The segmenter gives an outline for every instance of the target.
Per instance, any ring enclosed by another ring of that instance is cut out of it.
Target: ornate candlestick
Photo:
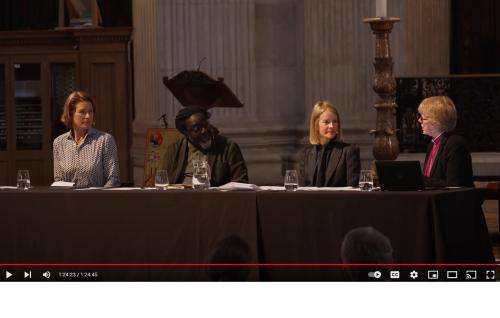
[[[374,62],[375,72],[373,89],[378,94],[380,98],[374,105],[377,111],[376,125],[376,129],[369,132],[375,136],[373,151],[374,158],[378,160],[392,160],[396,159],[399,153],[399,145],[396,134],[396,130],[393,126],[394,118],[394,110],[397,106],[394,100],[394,96],[396,91],[396,82],[393,75],[393,63],[390,51],[389,35],[395,23],[401,19],[393,17],[389,18],[381,17],[364,19],[364,23],[370,23],[371,28],[376,38],[375,60]]]

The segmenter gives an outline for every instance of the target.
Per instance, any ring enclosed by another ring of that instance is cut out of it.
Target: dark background
[[[451,21],[450,66],[450,73],[455,74],[475,74],[500,73],[500,1],[496,0],[451,0]]]
[[[58,25],[58,0],[0,0],[0,31],[18,30],[55,29]],[[132,0],[98,0],[98,2],[103,20],[102,26],[109,27],[132,26]]]

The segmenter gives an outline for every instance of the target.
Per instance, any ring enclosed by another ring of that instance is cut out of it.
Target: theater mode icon
[[[453,270],[451,271],[447,271],[447,279],[457,279],[458,277],[458,272]]]

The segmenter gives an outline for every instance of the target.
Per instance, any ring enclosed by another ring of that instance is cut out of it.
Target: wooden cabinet
[[[87,29],[70,29],[43,31],[18,31],[0,32],[0,184],[15,184],[17,169],[29,169],[33,185],[49,185],[53,180],[52,140],[66,130],[59,120],[66,97],[75,89],[81,89],[90,93],[96,104],[95,127],[113,135],[117,144],[119,155],[121,181],[132,180],[129,150],[131,141],[132,97],[130,44],[131,28],[91,28]]]

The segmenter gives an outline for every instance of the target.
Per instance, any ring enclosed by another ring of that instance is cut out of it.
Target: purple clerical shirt
[[[430,177],[430,173],[436,156],[439,149],[443,134],[441,134],[433,139],[432,138],[433,146],[429,155],[426,162],[424,170],[424,174],[426,177]]]

